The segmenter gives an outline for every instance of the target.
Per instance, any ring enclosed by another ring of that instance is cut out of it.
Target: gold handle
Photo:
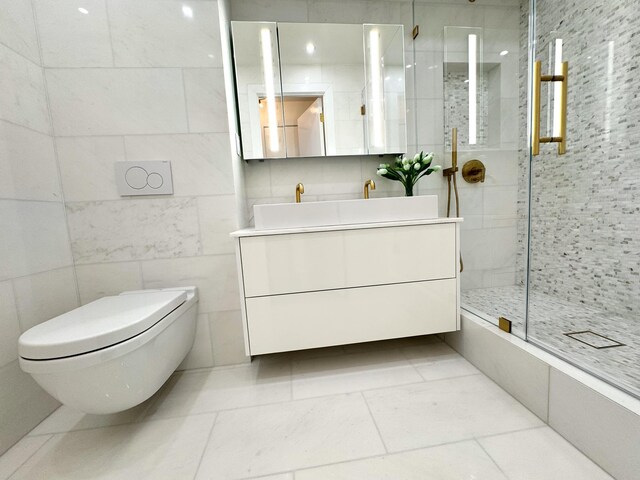
[[[539,155],[540,149],[540,143],[558,143],[558,154],[562,155],[566,153],[566,143],[567,138],[566,131],[567,102],[568,84],[568,62],[562,62],[562,75],[541,75],[541,61],[534,62],[533,77],[532,120],[532,155]],[[540,115],[541,107],[540,102],[542,82],[561,82],[560,98],[559,127],[560,132],[558,137],[540,137]]]
[[[455,127],[453,128],[452,129],[452,153],[451,151],[452,157],[452,169],[454,170],[454,174],[457,169],[457,128]]]

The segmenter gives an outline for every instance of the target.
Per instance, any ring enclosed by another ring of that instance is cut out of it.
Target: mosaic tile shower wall
[[[640,147],[638,124],[640,120],[640,78],[637,73],[640,62],[640,38],[634,30],[628,28],[631,19],[638,19],[637,5],[630,0],[617,2],[615,10],[604,0],[555,2],[550,0],[537,0],[537,27],[538,35],[537,56],[547,65],[549,44],[559,37],[563,40],[564,59],[570,62],[568,109],[568,147],[566,155],[558,157],[555,145],[542,145],[540,155],[533,160],[531,264],[532,269],[531,286],[538,291],[630,318],[640,312],[640,298],[637,294],[640,268],[640,187],[636,168]],[[526,177],[528,160],[523,137],[521,144],[521,173],[519,205],[519,243],[524,245],[526,232]],[[524,272],[524,249],[520,248],[519,267]],[[543,136],[546,106],[543,89]],[[523,10],[522,21],[527,22],[526,6]],[[527,71],[523,71],[520,78],[526,80]],[[521,109],[521,118],[527,115]]]
[[[445,114],[445,136],[447,148],[451,149],[451,128],[458,127],[458,143],[466,148],[486,148],[489,117],[489,110],[488,106],[489,96],[488,82],[481,78],[479,84],[477,139],[477,145],[469,145],[469,101],[468,74],[464,72],[446,72],[444,82]],[[500,101],[499,97],[493,101]]]

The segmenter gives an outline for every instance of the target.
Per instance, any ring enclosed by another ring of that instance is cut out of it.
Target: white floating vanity
[[[454,331],[459,329],[459,225],[462,219],[434,218],[433,219],[278,229],[247,229],[234,232],[239,272],[246,349],[248,355],[255,355]]]

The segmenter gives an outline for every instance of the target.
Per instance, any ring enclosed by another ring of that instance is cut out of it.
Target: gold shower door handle
[[[540,149],[540,143],[558,143],[558,154],[562,155],[566,153],[566,146],[567,140],[566,129],[567,107],[568,77],[568,61],[562,63],[560,75],[541,75],[541,61],[534,62],[533,77],[532,120],[532,155],[539,155]],[[561,82],[559,109],[559,137],[540,137],[541,104],[540,100],[541,94],[541,86],[542,82]]]

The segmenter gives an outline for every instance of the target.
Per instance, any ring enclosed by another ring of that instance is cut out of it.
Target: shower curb
[[[495,326],[474,314],[463,310],[461,314],[461,331],[444,334],[444,339],[449,345],[598,465],[618,480],[636,480],[640,467],[640,400],[608,384],[515,336],[501,331]]]

